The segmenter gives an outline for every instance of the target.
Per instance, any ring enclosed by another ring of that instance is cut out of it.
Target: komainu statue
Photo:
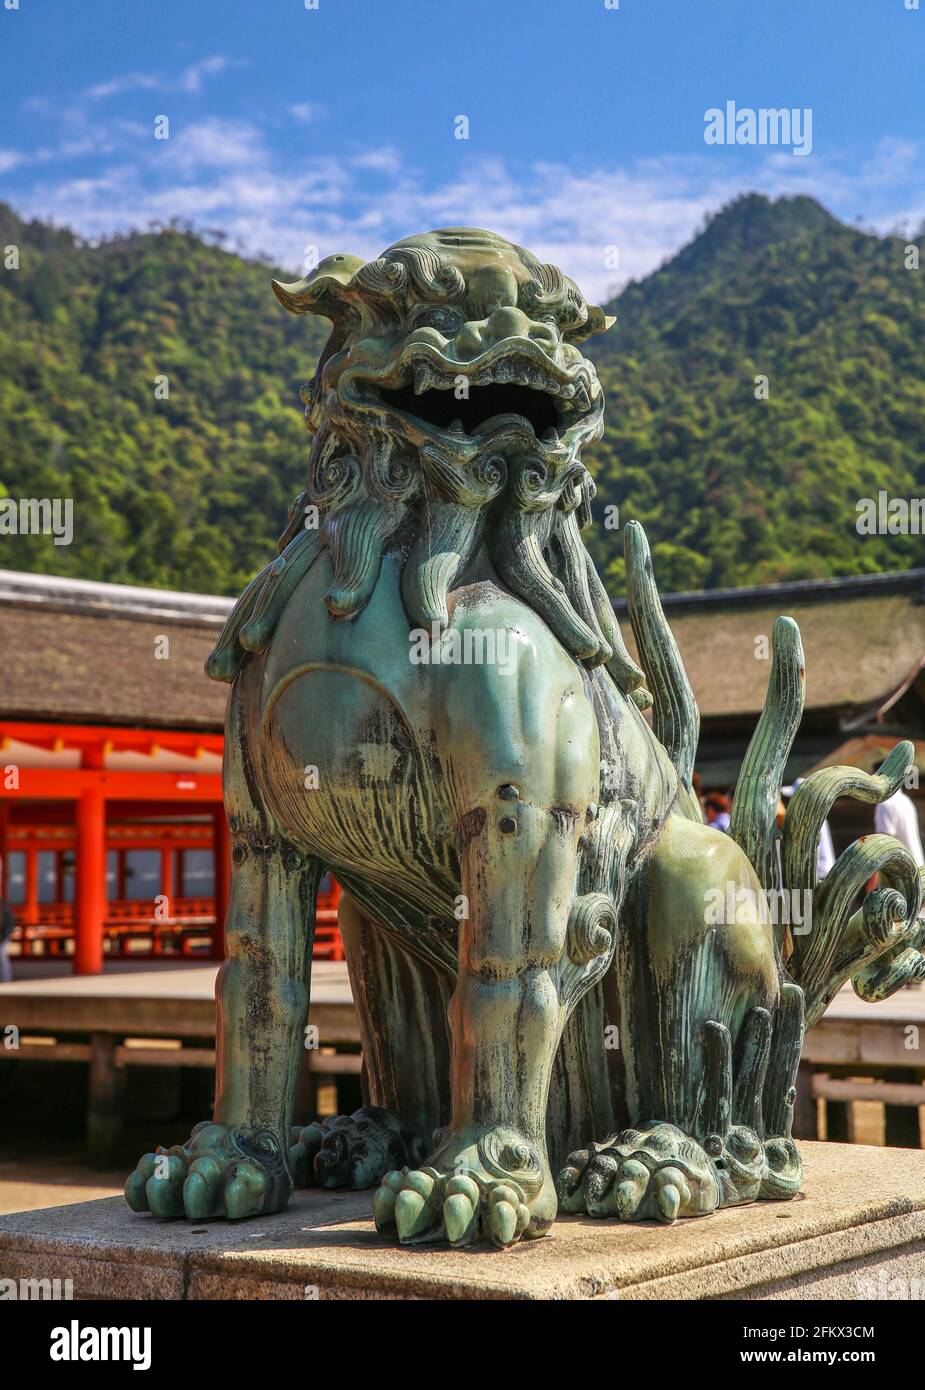
[[[375,1222],[402,1241],[511,1242],[546,1233],[559,1210],[627,1220],[700,1216],[725,1205],[793,1197],[802,1181],[790,1124],[802,1037],[846,979],[864,999],[880,999],[925,970],[920,873],[895,840],[875,833],[852,844],[820,885],[815,880],[819,829],[836,796],[879,802],[902,784],[912,745],[898,745],[877,776],[835,767],[808,776],[793,797],[781,832],[775,824],[782,773],[802,713],[804,665],[796,623],[778,619],[768,697],[739,778],[729,834],[705,826],[691,783],[700,716],[659,601],[644,532],[632,522],[624,531],[629,609],[640,665],[630,655],[582,537],[596,489],[580,455],[602,433],[603,390],[580,344],[611,323],[561,271],[487,231],[456,227],[402,240],[371,262],[331,255],[300,283],[273,286],[287,310],[325,316],[333,327],[304,400],[312,443],[307,487],[293,504],[277,558],[244,590],[207,665],[211,677],[231,683],[224,772],[233,866],[226,960],[218,982],[217,1108],[184,1145],[144,1156],[125,1188],[131,1207],[167,1217],[241,1217],[283,1209],[295,1183],[374,1189]],[[316,889],[327,870],[343,885],[340,924],[363,1041],[364,1109],[293,1129],[293,1094],[305,1040]],[[794,923],[785,908],[795,894],[810,895],[813,910]]]

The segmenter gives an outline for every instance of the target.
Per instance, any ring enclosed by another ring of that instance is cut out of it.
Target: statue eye
[[[424,308],[413,316],[412,328],[431,327],[448,337],[454,335],[463,324],[463,316],[459,311],[445,307],[431,307]]]

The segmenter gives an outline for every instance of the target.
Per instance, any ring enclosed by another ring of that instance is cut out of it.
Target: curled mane
[[[589,667],[604,665],[623,690],[637,689],[645,678],[626,651],[610,604],[580,533],[588,523],[595,486],[585,466],[565,449],[550,461],[526,450],[512,460],[499,453],[480,454],[462,437],[456,455],[424,446],[414,458],[385,432],[373,430],[351,443],[341,432],[323,426],[315,437],[307,487],[290,508],[289,523],[280,540],[281,555],[243,592],[206,667],[213,678],[232,681],[245,651],[265,650],[284,604],[273,599],[287,594],[324,549],[329,553],[334,579],[324,599],[333,619],[355,618],[372,596],[385,550],[401,545],[406,554],[402,578],[403,600],[411,626],[431,628],[448,623],[448,594],[478,546],[483,542],[503,583],[542,616],[568,652]]]

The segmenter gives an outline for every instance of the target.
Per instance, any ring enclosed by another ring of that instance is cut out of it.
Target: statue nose
[[[517,336],[524,337],[530,336],[531,320],[518,308],[511,305],[496,309],[488,318],[485,329],[485,337],[497,342],[509,337]]]
[[[461,357],[473,357],[512,337],[529,338],[550,355],[555,355],[559,341],[557,329],[548,323],[535,320],[515,306],[508,305],[497,308],[484,321],[471,320],[465,323],[456,336],[455,343],[456,349]]]

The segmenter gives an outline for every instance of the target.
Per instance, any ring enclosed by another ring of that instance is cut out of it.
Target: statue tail
[[[765,890],[778,889],[781,885],[776,818],[785,766],[801,720],[804,701],[805,672],[803,650],[798,626],[791,617],[779,617],[775,624],[772,640],[772,669],[763,709],[745,756],[736,787],[729,833],[749,858]]]
[[[870,804],[885,801],[899,789],[914,759],[914,745],[904,740],[891,751],[878,774],[869,774],[850,766],[825,767],[808,776],[795,791],[785,818],[782,839],[784,885],[791,899],[800,894],[804,900],[800,929],[794,926],[789,944],[789,971],[806,992],[808,1024],[815,1021],[848,978],[861,998],[876,1000],[885,998],[907,981],[925,976],[925,925],[917,920],[923,888],[921,873],[908,851],[890,835],[866,834],[843,851],[821,885],[817,880],[817,852],[823,824],[835,800],[844,795]],[[880,875],[880,886],[865,895],[859,908],[852,910],[874,873]]]
[[[634,521],[627,524],[625,536],[626,581],[631,624],[653,704],[653,729],[657,738],[665,748],[685,789],[690,792],[700,725],[699,711],[676,643],[663,611],[655,581],[650,552],[644,529]]]
[[[845,795],[870,803],[883,801],[899,789],[915,754],[911,743],[901,742],[887,757],[879,774],[871,775],[852,767],[827,767],[809,775],[794,792],[779,832],[776,819],[784,770],[803,710],[805,673],[799,629],[791,618],[779,618],[774,628],[772,673],[763,711],[747,751],[736,789],[729,832],[750,859],[767,897],[783,971],[804,993],[806,1027],[812,1026],[848,978],[861,998],[882,999],[907,980],[925,975],[925,924],[916,922],[923,888],[919,872],[909,853],[893,837],[867,834],[841,853],[822,885],[817,882],[817,852],[825,821],[836,799]],[[859,896],[875,872],[883,882],[856,907]]]

